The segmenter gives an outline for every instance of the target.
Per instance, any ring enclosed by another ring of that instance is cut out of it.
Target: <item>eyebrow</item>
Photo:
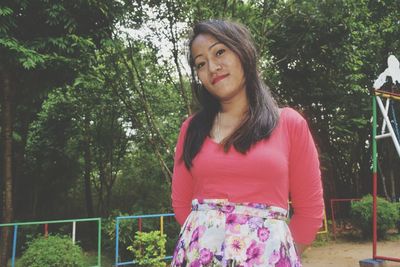
[[[208,50],[212,49],[215,45],[220,44],[222,43],[219,41],[218,41],[214,43],[210,46],[209,46]],[[197,55],[196,57],[194,57],[193,61],[195,61],[197,57],[202,56],[202,54]]]

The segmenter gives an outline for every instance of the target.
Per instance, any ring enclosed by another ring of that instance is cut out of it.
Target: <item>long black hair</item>
[[[182,157],[188,170],[192,167],[192,162],[194,158],[200,150],[205,139],[210,133],[215,117],[220,109],[220,104],[217,98],[210,94],[203,85],[198,82],[195,66],[192,53],[192,45],[195,38],[201,34],[209,34],[228,47],[239,57],[244,71],[246,94],[248,99],[249,109],[245,117],[237,129],[228,137],[222,142],[226,153],[233,144],[236,150],[244,154],[248,151],[251,145],[264,138],[268,138],[277,124],[279,116],[278,106],[272,96],[269,89],[260,78],[257,69],[257,63],[258,57],[254,42],[249,31],[243,25],[233,22],[221,20],[210,20],[196,23],[193,28],[193,32],[189,42],[189,46],[188,61],[191,68],[193,96],[195,101],[199,104],[200,110],[193,115],[187,130]]]

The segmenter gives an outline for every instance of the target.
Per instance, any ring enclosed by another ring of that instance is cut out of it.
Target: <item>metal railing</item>
[[[173,213],[169,213],[165,214],[158,214],[144,215],[126,216],[122,216],[116,217],[116,227],[115,254],[115,266],[121,266],[134,264],[138,261],[132,260],[134,261],[120,262],[119,261],[119,225],[121,220],[135,220],[135,219],[139,221],[139,231],[141,231],[141,229],[142,219],[147,218],[155,218],[159,217],[160,219],[160,229],[161,235],[163,234],[164,230],[164,217],[168,217],[175,216],[175,214]],[[166,256],[163,260],[167,260],[172,258],[172,256]]]
[[[72,223],[72,242],[75,243],[75,239],[76,225],[77,222],[81,222],[98,221],[98,250],[97,265],[91,267],[101,267],[101,218],[87,218],[85,219],[76,219],[60,220],[42,221],[26,222],[22,222],[10,223],[0,224],[0,227],[10,227],[10,226],[14,227],[13,236],[12,250],[11,267],[15,267],[16,250],[17,246],[17,240],[18,230],[19,226],[34,225],[44,225],[60,223]],[[44,228],[47,229],[47,227]]]

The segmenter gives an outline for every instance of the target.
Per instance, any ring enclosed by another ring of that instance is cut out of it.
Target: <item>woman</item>
[[[299,256],[307,245],[312,242],[321,224],[323,213],[323,200],[318,155],[306,121],[295,110],[288,108],[279,109],[266,86],[261,80],[257,71],[257,56],[254,44],[248,30],[240,24],[225,21],[211,20],[196,24],[193,29],[193,35],[189,43],[189,62],[192,69],[193,88],[201,109],[183,123],[177,143],[172,188],[172,203],[177,221],[183,225],[175,251],[171,266],[301,266]],[[294,211],[288,228],[286,223],[289,195]]]

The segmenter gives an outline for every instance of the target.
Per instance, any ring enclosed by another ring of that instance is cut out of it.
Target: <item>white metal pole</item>
[[[72,240],[73,244],[75,244],[76,230],[76,221],[73,221],[72,234]]]
[[[384,119],[386,122],[389,132],[391,135],[394,145],[399,156],[400,158],[400,145],[395,134],[391,123],[386,113],[385,114],[385,109],[383,105],[383,103],[379,96],[376,96],[377,102],[384,118]]]
[[[390,100],[388,97],[386,100],[385,113],[386,117],[387,116],[390,104]],[[384,134],[386,129],[386,122],[384,119],[382,126],[381,134]]]

